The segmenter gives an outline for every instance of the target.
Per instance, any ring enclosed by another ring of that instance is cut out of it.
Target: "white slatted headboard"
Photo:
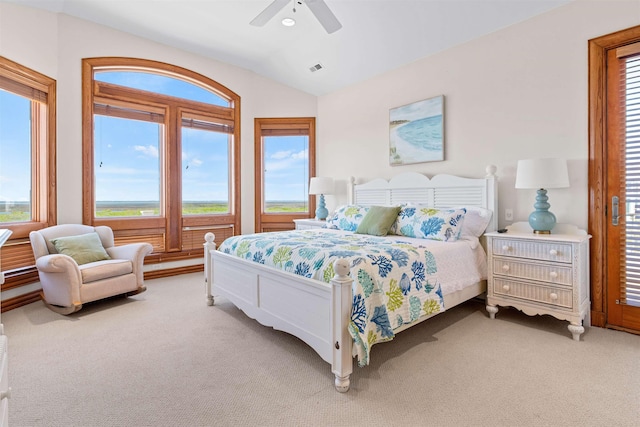
[[[487,175],[483,178],[466,178],[450,175],[437,175],[430,179],[426,176],[415,172],[409,172],[398,175],[388,181],[384,179],[377,179],[361,184],[356,184],[352,177],[350,199],[352,204],[369,205],[395,205],[403,203],[411,203],[422,204],[437,208],[469,206],[483,207],[490,210],[494,213],[487,231],[493,231],[497,229],[498,219],[498,203],[496,166],[487,166]]]

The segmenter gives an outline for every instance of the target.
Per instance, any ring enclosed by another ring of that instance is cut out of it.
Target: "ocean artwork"
[[[444,128],[443,123],[444,107],[444,95],[443,95],[406,105],[390,109],[390,120],[389,125],[390,133],[389,156],[390,165],[401,165],[444,160]]]

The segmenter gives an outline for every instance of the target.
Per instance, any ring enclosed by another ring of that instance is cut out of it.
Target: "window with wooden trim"
[[[255,133],[256,185],[255,205],[256,231],[274,231],[294,229],[293,219],[310,218],[315,209],[315,199],[310,197],[308,190],[310,177],[315,175],[315,117],[303,117],[301,118],[258,118],[254,120]]]
[[[240,228],[239,135],[240,96],[215,81],[189,70],[159,62],[127,58],[94,58],[83,60],[83,193],[84,201],[83,221],[88,224],[111,226],[117,242],[148,241],[155,247],[150,259],[176,259],[201,255],[205,232],[214,231],[217,241],[238,233]]]
[[[10,229],[12,233],[11,238],[3,247],[3,252],[1,270],[5,272],[7,279],[2,289],[7,289],[24,279],[18,276],[30,275],[35,277],[34,260],[28,238],[29,232],[56,224],[56,142],[56,80],[0,56],[0,228]]]

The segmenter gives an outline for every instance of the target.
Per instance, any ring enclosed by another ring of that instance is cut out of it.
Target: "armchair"
[[[81,309],[82,304],[112,296],[123,294],[129,296],[145,291],[143,269],[144,257],[153,251],[150,243],[134,243],[115,246],[112,228],[105,226],[90,226],[78,224],[62,224],[31,232],[29,236],[42,288],[41,296],[46,306],[52,310],[61,314],[70,314]],[[91,249],[95,249],[104,256],[92,257],[92,250],[86,250],[80,245],[75,247],[75,252],[60,243],[70,241],[79,243],[75,240],[92,241]]]

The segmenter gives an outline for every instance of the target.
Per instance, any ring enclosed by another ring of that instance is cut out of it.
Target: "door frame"
[[[610,34],[589,40],[588,45],[589,60],[588,91],[588,122],[589,138],[588,171],[589,208],[588,217],[588,229],[592,237],[590,241],[591,315],[591,325],[602,327],[608,326],[607,311],[607,291],[606,284],[607,262],[607,198],[606,129],[607,125],[606,66],[607,51],[627,44],[640,41],[640,25]]]

